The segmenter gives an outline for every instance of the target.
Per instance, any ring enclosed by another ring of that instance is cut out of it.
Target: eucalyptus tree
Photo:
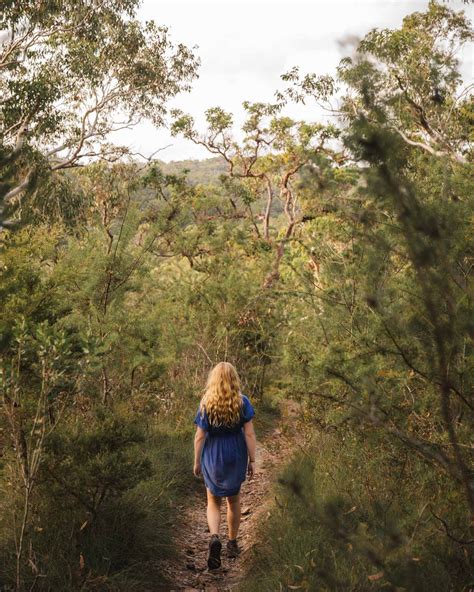
[[[139,0],[83,0],[60,2],[3,2],[0,14],[0,156],[1,176],[0,195],[7,212],[15,208],[26,193],[38,192],[48,176],[98,159],[113,162],[131,152],[128,148],[112,144],[109,139],[113,133],[122,130],[132,130],[143,117],[161,126],[165,114],[167,100],[186,89],[196,74],[198,62],[191,50],[181,44],[175,46],[170,40],[167,28],[150,21],[143,24],[135,18]]]
[[[287,244],[294,235],[296,228],[305,221],[301,209],[298,189],[299,175],[305,167],[309,167],[318,173],[323,163],[335,163],[342,157],[331,141],[338,137],[339,132],[334,126],[296,121],[281,114],[283,104],[279,102],[272,104],[243,102],[248,117],[242,127],[243,138],[239,143],[232,134],[233,116],[218,107],[207,109],[206,114],[208,128],[204,134],[197,132],[192,116],[175,111],[176,119],[172,127],[173,134],[180,134],[197,144],[203,146],[212,154],[221,156],[227,164],[228,179],[238,182],[245,188],[243,201],[248,215],[253,224],[256,239],[268,245],[274,252],[273,263],[262,286],[269,289],[280,277],[280,264]],[[283,224],[274,218],[277,211],[283,211],[285,220]],[[260,212],[253,212],[252,205],[255,201],[261,207]],[[230,193],[231,206],[236,210],[237,206]]]
[[[281,101],[290,100],[302,101],[313,98],[347,124],[361,116],[371,123],[379,123],[399,135],[406,144],[435,156],[463,163],[468,162],[472,143],[472,83],[463,81],[460,71],[460,53],[473,39],[473,32],[467,14],[453,10],[446,5],[430,0],[428,8],[425,12],[416,12],[405,17],[400,29],[372,29],[358,44],[353,55],[345,58],[340,62],[336,76],[309,74],[302,76],[297,67],[281,77],[291,85],[278,95]]]

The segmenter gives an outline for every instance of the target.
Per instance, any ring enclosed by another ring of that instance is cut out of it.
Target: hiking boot
[[[219,568],[221,565],[221,557],[220,559],[222,544],[219,538],[219,535],[213,534],[211,538],[209,545],[209,552],[208,559],[207,563],[210,570]]]
[[[228,557],[233,558],[237,557],[240,554],[241,550],[237,543],[236,539],[229,539],[227,543],[227,553]]]

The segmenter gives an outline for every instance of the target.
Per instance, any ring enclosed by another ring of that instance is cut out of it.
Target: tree
[[[473,37],[465,16],[431,1],[427,11],[406,17],[400,30],[371,31],[360,43],[354,59],[344,59],[339,70],[340,80],[348,87],[338,111],[346,125],[341,134],[355,164],[356,185],[339,199],[337,215],[347,238],[339,246],[332,236],[333,255],[325,258],[321,283],[306,275],[305,280],[321,299],[320,313],[327,356],[323,365],[325,378],[336,387],[333,393],[315,386],[315,396],[350,408],[357,420],[384,430],[451,476],[463,495],[472,519],[474,515],[474,488],[471,457],[468,450],[469,428],[472,418],[472,401],[469,395],[468,347],[472,306],[469,300],[469,253],[472,247],[467,222],[472,211],[471,188],[467,180],[471,147],[464,126],[473,107],[466,90],[459,92],[461,81],[454,55],[456,46]],[[306,94],[325,99],[326,87],[318,87],[316,78],[301,78],[295,73],[297,99]],[[319,248],[310,236],[305,242],[308,250]]]
[[[131,129],[144,117],[158,125],[162,125],[168,99],[189,88],[189,83],[196,75],[197,60],[189,49],[181,44],[175,47],[170,42],[167,29],[150,21],[143,25],[134,18],[138,1],[84,0],[80,2],[23,3],[20,10],[16,2],[4,2],[0,20],[2,40],[0,51],[0,89],[2,96],[0,107],[1,140],[0,147],[1,184],[0,195],[5,217],[17,206],[21,196],[42,190],[42,180],[54,173],[97,159],[114,161],[130,153],[129,149],[108,143],[110,135],[119,130]]]
[[[209,109],[206,113],[208,129],[203,136],[198,133],[191,117],[175,111],[176,120],[171,128],[174,134],[181,133],[186,138],[208,149],[210,153],[221,156],[227,162],[229,179],[240,181],[247,191],[246,209],[255,229],[256,237],[275,249],[274,263],[264,282],[264,287],[269,288],[280,278],[280,265],[286,245],[291,239],[297,226],[303,222],[298,199],[297,183],[299,173],[306,167],[311,167],[316,171],[320,170],[323,162],[337,161],[338,155],[329,142],[338,136],[338,130],[331,125],[313,124],[295,121],[288,117],[279,115],[283,107],[282,103],[270,104],[245,102],[244,107],[249,116],[243,126],[244,138],[240,144],[232,136],[232,115],[217,107]],[[285,231],[277,228],[271,233],[271,223],[275,198],[279,200],[286,219]],[[263,212],[257,214],[252,211],[252,202],[261,201],[262,195],[264,200]],[[232,205],[236,209],[235,204],[230,197]]]
[[[461,48],[473,39],[473,32],[467,16],[433,0],[431,0],[426,12],[416,12],[405,17],[401,29],[373,29],[359,43],[353,57],[344,58],[339,65],[337,78],[312,74],[301,77],[297,67],[282,77],[292,85],[280,94],[280,98],[301,101],[312,97],[339,116],[347,124],[362,115],[371,123],[383,123],[389,129],[399,134],[407,145],[418,148],[434,156],[448,158],[460,163],[468,162],[472,143],[472,84],[464,85],[459,70],[458,54]],[[342,97],[338,106],[333,105],[337,92],[342,90]]]

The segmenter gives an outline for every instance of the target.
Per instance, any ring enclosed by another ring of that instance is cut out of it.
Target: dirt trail
[[[298,432],[296,425],[299,409],[295,403],[287,403],[284,408],[281,420],[268,434],[260,439],[257,431],[256,475],[251,479],[247,479],[242,486],[242,519],[238,539],[242,552],[238,558],[234,559],[226,557],[227,528],[225,512],[227,503],[222,499],[221,514],[222,566],[216,570],[208,571],[207,566],[207,558],[209,535],[206,518],[205,488],[203,483],[201,491],[192,494],[180,509],[182,518],[177,526],[174,542],[180,554],[177,558],[165,562],[162,567],[163,573],[170,583],[169,592],[224,592],[235,591],[239,583],[245,575],[251,548],[259,542],[256,540],[257,524],[269,517],[272,501],[270,489],[275,470],[288,456],[288,450],[294,447],[295,436]]]

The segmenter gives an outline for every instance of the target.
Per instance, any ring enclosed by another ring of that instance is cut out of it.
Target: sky
[[[204,111],[210,107],[219,106],[233,113],[237,128],[244,118],[243,100],[273,102],[275,90],[284,88],[280,76],[294,66],[299,66],[302,73],[333,74],[340,60],[350,50],[341,46],[341,41],[355,36],[362,37],[372,28],[398,28],[407,14],[426,9],[429,0],[301,0],[289,1],[253,0],[174,1],[144,0],[137,15],[141,21],[153,20],[168,27],[171,40],[194,48],[201,61],[198,79],[194,80],[191,92],[180,94],[169,103],[170,107],[181,109],[195,118],[198,129],[204,130]],[[210,157],[205,149],[181,138],[172,138],[165,128],[158,129],[144,121],[132,131],[117,134],[114,140],[148,156],[160,148],[157,157],[165,161]],[[291,105],[284,113],[296,119],[315,120],[321,117],[314,104],[306,107]],[[472,52],[465,50],[461,56],[463,78],[472,83],[473,67]],[[451,0],[448,5],[455,9],[463,9],[472,17],[474,7],[459,0]]]

